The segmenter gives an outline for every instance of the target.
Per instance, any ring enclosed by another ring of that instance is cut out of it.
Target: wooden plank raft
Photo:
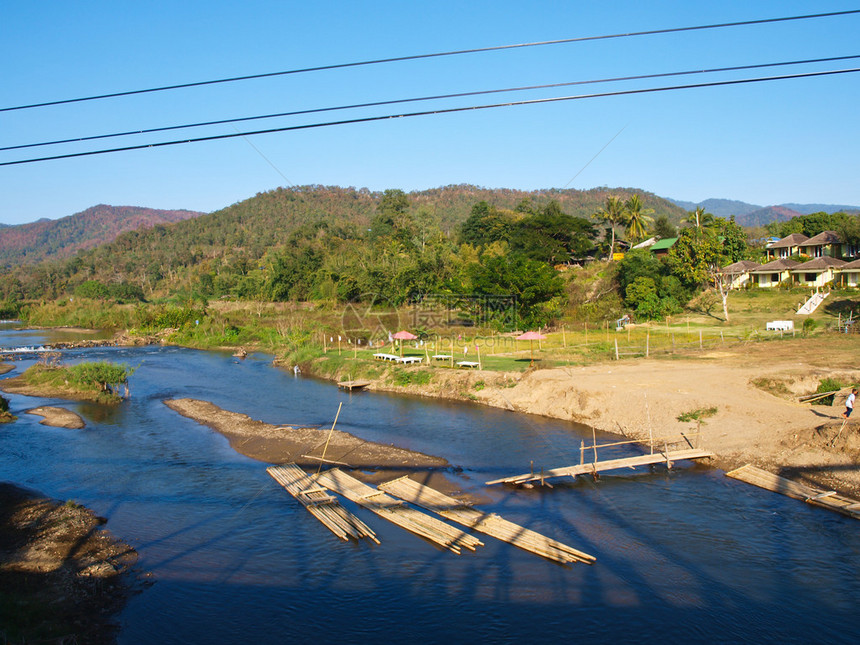
[[[810,504],[838,512],[856,519],[860,519],[860,501],[841,495],[833,491],[828,491],[784,478],[752,465],[748,464],[725,474],[730,477],[775,492],[804,501]]]
[[[309,511],[314,516],[342,540],[367,538],[379,544],[380,543],[373,531],[357,517],[343,507],[339,503],[314,481],[314,477],[305,473],[296,463],[267,467],[267,472]]]
[[[316,478],[317,483],[343,496],[375,513],[381,517],[411,532],[450,550],[460,555],[462,547],[473,550],[484,544],[475,537],[411,507],[381,491],[363,483],[339,469],[334,468],[319,474]]]
[[[670,467],[674,461],[683,460],[692,460],[713,457],[712,453],[708,451],[699,449],[685,449],[681,450],[658,452],[625,458],[590,462],[568,467],[551,469],[537,474],[533,472],[521,475],[494,480],[486,482],[487,485],[502,483],[509,484],[522,484],[527,482],[538,481],[553,477],[585,475],[611,470],[663,463]]]
[[[562,563],[576,562],[595,563],[595,557],[507,520],[496,514],[487,513],[471,507],[434,489],[423,485],[406,476],[381,484],[378,488],[412,504],[416,505],[438,514],[445,518],[474,530],[491,536],[551,560]]]

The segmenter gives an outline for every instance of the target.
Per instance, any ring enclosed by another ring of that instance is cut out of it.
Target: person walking
[[[848,396],[845,402],[846,409],[841,416],[847,420],[850,416],[853,411],[855,401],[856,401],[857,388],[855,387]]]

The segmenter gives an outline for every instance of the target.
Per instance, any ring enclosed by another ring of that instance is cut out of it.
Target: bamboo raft
[[[337,536],[343,540],[367,538],[379,544],[380,543],[373,531],[358,518],[343,507],[339,503],[314,481],[314,477],[307,474],[295,464],[267,467],[267,472],[309,511],[315,517]]]
[[[447,519],[546,558],[563,564],[571,562],[582,562],[591,564],[597,561],[595,557],[507,520],[496,514],[486,513],[471,507],[434,489],[423,485],[405,476],[380,485],[379,489],[412,504],[438,514]]]
[[[712,453],[708,451],[699,449],[670,450],[632,457],[584,463],[574,466],[551,469],[537,474],[533,472],[486,482],[487,485],[502,483],[516,485],[536,481],[543,481],[548,478],[566,476],[575,477],[579,475],[594,474],[604,471],[648,465],[664,463],[671,469],[673,461],[684,460],[692,460],[713,457]]]
[[[333,492],[337,493],[377,514],[381,517],[409,531],[460,555],[462,548],[473,550],[484,544],[475,537],[405,504],[382,491],[371,487],[361,482],[339,469],[334,468],[317,475],[316,482]]]
[[[797,499],[804,501],[812,505],[835,511],[856,519],[860,519],[860,501],[839,494],[834,491],[827,491],[787,479],[764,470],[750,464],[748,464],[725,474],[728,476],[753,485]]]

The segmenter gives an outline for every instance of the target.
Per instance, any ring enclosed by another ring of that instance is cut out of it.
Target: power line
[[[698,74],[706,74],[828,62],[832,62],[859,59],[860,55],[843,56],[779,62],[649,74],[535,85],[417,97],[293,111],[262,115],[199,122],[187,124],[124,131],[111,133],[0,147],[0,152],[5,151],[89,141],[202,127],[318,113],[418,102],[492,94],[555,88],[582,85],[662,78]]]
[[[786,75],[717,81],[703,83],[663,87],[622,90],[610,92],[514,101],[502,103],[440,109],[426,111],[375,116],[328,122],[298,125],[243,132],[129,146],[4,162],[0,162],[0,167],[54,160],[64,159],[152,148],[249,136],[371,122],[393,119],[446,114],[469,111],[585,99],[691,89],[813,77],[860,72],[860,68],[843,69],[801,73]]]
[[[476,48],[433,53],[403,56],[318,66],[281,71],[170,85],[37,103],[0,108],[0,112],[29,109],[157,92],[219,84],[297,74],[407,61],[531,47],[654,35],[763,24],[841,16],[860,13],[860,9],[852,10],[722,23],[600,35]]]

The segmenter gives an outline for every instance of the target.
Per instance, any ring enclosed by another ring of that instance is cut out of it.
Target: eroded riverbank
[[[713,464],[728,471],[749,462],[795,480],[826,486],[853,496],[860,495],[860,420],[851,420],[834,443],[842,423],[842,399],[838,397],[833,406],[812,406],[798,403],[795,397],[815,391],[822,379],[829,378],[848,383],[860,383],[860,370],[856,369],[856,356],[860,354],[860,340],[838,337],[824,345],[820,340],[808,339],[743,345],[721,351],[680,358],[644,359],[532,370],[522,373],[464,370],[435,369],[426,385],[393,385],[391,371],[417,368],[393,366],[372,382],[368,389],[451,399],[470,400],[498,408],[577,422],[604,431],[643,441],[678,440],[682,431],[705,448],[717,454]],[[715,414],[699,423],[678,421],[682,414],[715,408]],[[543,464],[553,468],[571,464]]]

